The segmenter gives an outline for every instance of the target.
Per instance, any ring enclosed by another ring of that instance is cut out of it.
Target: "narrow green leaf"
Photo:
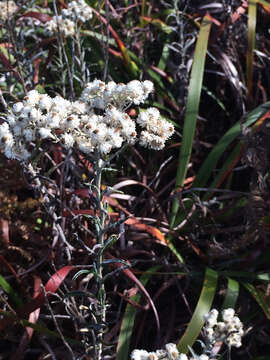
[[[240,120],[232,127],[227,131],[214,147],[209,154],[206,159],[203,163],[197,175],[193,184],[193,187],[204,187],[207,183],[207,182],[216,166],[218,161],[221,157],[227,148],[241,133]],[[270,102],[261,105],[252,111],[247,115],[247,119],[245,122],[245,126],[250,126],[256,122],[256,121],[268,111],[270,110]]]
[[[230,278],[227,278],[228,282],[226,295],[223,303],[222,308],[223,310],[229,308],[234,308],[239,294],[239,284],[237,281]]]
[[[72,281],[75,281],[79,276],[84,275],[88,275],[88,274],[93,272],[94,271],[90,270],[83,269],[79,271],[73,276]]]
[[[246,62],[246,74],[248,93],[248,98],[251,99],[252,93],[252,87],[253,71],[254,55],[256,36],[256,31],[257,9],[257,0],[249,0],[248,3],[248,48]]]
[[[270,304],[269,300],[267,300],[264,294],[260,290],[255,288],[252,284],[248,283],[243,283],[244,287],[248,290],[257,302],[265,314],[268,319],[270,320]]]
[[[10,298],[14,303],[15,305],[19,306],[23,305],[23,301],[21,300],[19,296],[9,283],[5,280],[3,276],[0,275],[0,285],[5,292],[7,293]]]
[[[217,188],[220,183],[224,181],[227,174],[228,175],[232,171],[235,165],[236,160],[239,158],[239,154],[240,154],[243,147],[243,142],[239,142],[234,148],[227,158],[221,169],[218,172],[218,173],[213,181],[208,188],[213,189]],[[209,192],[208,192],[203,196],[202,200],[205,200],[214,195],[213,191]]]
[[[193,315],[191,320],[185,332],[179,342],[177,346],[180,353],[188,353],[188,347],[192,347],[198,336],[204,324],[204,315],[210,311],[216,290],[217,286],[218,274],[213,270],[209,268],[206,268],[205,277],[200,297]]]
[[[127,360],[129,353],[129,348],[133,329],[136,313],[136,308],[128,303],[125,312],[123,318],[120,331],[117,348],[116,360]],[[159,269],[159,265],[151,268],[147,271],[141,276],[140,281],[144,287],[155,271]],[[138,292],[135,296],[131,297],[131,300],[137,303],[139,303],[141,296]]]
[[[211,27],[211,19],[207,14],[203,19],[201,24],[195,49],[195,53],[192,68],[188,94],[187,107],[184,123],[183,136],[179,157],[178,167],[176,177],[176,188],[183,186],[186,175],[191,154],[198,114],[203,78],[206,55],[209,35]],[[176,216],[179,209],[179,203],[177,197],[173,202],[170,223],[170,227],[173,228],[175,224]]]

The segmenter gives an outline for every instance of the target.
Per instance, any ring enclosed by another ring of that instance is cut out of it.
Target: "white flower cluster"
[[[1,21],[5,21],[9,19],[17,10],[18,8],[14,1],[10,0],[6,1],[1,1],[0,4],[0,19]]]
[[[110,104],[121,109],[123,109],[133,103],[136,105],[143,103],[148,96],[153,90],[153,83],[147,80],[142,82],[135,80],[131,81],[127,84],[120,83],[118,84],[113,81],[111,81],[106,84],[100,80],[97,79],[92,82],[87,84],[81,96],[82,101],[86,102],[92,107],[94,107],[103,110]]]
[[[150,81],[141,82],[137,80],[132,81],[127,84],[117,84],[111,80],[108,84],[106,84],[98,79],[87,85],[81,96],[81,100],[85,102],[90,106],[103,110],[109,105],[112,106],[112,112],[115,112],[116,108],[123,110],[133,103],[136,105],[143,103],[153,89],[153,83]],[[145,111],[140,113],[136,121],[145,130],[141,132],[140,139],[140,145],[147,147],[148,146],[153,149],[158,150],[162,149],[165,145],[166,140],[173,134],[174,130],[173,125],[161,117],[157,108],[150,108]],[[116,112],[113,117],[117,117]],[[135,132],[133,128],[131,132]]]
[[[217,320],[219,312],[215,309],[212,309],[209,313],[204,316],[206,323],[204,330],[204,334],[209,343],[213,344],[218,341],[224,341],[228,346],[239,347],[242,345],[241,340],[244,334],[243,325],[239,318],[235,315],[235,311],[231,308],[227,308],[222,313],[222,322],[218,322]]]
[[[92,17],[92,11],[90,7],[86,4],[84,0],[78,0],[76,1],[71,1],[68,5],[68,9],[61,9],[61,14],[52,18],[46,25],[46,31],[51,35],[57,33],[59,30],[63,35],[64,37],[73,36],[76,30],[76,22],[79,21],[83,23],[91,19]]]
[[[155,352],[148,352],[145,350],[141,350],[135,349],[131,354],[130,360],[134,360],[160,360],[158,359],[167,360],[188,360],[188,359],[187,355],[182,353],[180,354],[176,346],[176,344],[172,343],[170,343],[165,345],[165,349],[158,350]],[[203,354],[196,357],[196,360],[209,360],[208,356],[204,354]],[[194,360],[194,358],[190,358],[190,360]]]
[[[134,90],[134,80],[127,84],[115,85],[115,91],[109,91],[111,84],[106,84],[98,80],[94,80],[86,86],[79,100],[72,102],[58,96],[52,98],[46,94],[40,94],[35,90],[29,91],[23,101],[15,103],[4,118],[5,122],[0,125],[0,146],[8,158],[26,161],[31,155],[32,144],[44,139],[57,143],[61,143],[67,149],[75,147],[84,153],[89,155],[97,151],[102,155],[109,154],[111,150],[120,148],[124,142],[132,144],[137,140],[136,121],[131,119],[122,106],[126,106],[132,103],[141,104],[153,88],[151,81],[135,82],[139,89]],[[138,115],[137,123],[147,131],[142,131],[138,141],[143,145],[158,150],[164,148],[165,140],[173,134],[175,127],[160,117],[159,111],[154,108],[150,108],[143,113]],[[145,137],[145,132],[149,133],[149,139]],[[122,92],[117,89],[121,88]]]

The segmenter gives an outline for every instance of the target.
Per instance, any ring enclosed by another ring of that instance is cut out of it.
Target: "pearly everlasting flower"
[[[3,22],[11,18],[16,12],[18,8],[15,2],[11,0],[0,1],[0,22]]]
[[[38,104],[40,109],[43,110],[47,110],[47,112],[50,108],[52,104],[52,99],[46,94],[42,94],[42,96],[41,94],[39,98],[39,102]]]
[[[50,138],[54,137],[53,136],[50,129],[44,128],[40,128],[39,130],[39,134],[42,139]]]
[[[75,1],[71,1],[68,5],[68,9],[62,9],[60,15],[53,17],[46,25],[46,32],[51,35],[55,34],[59,31],[64,37],[73,36],[76,31],[76,22],[84,23],[92,18],[92,11],[90,7],[86,4],[84,0],[79,0]]]
[[[143,95],[141,89],[145,86],[145,82],[134,81],[127,84],[117,84],[113,82],[106,83],[96,79],[92,83],[88,83],[83,91],[80,99],[73,102],[65,99],[59,95],[53,98],[46,94],[40,94],[35,90],[29,91],[23,100],[14,104],[9,110],[5,118],[6,122],[0,126],[0,134],[3,139],[0,144],[7,157],[25,162],[31,153],[31,143],[45,139],[62,144],[65,149],[75,148],[87,155],[97,152],[103,157],[115,149],[121,148],[124,143],[134,144],[138,140],[141,145],[159,150],[165,146],[165,142],[174,130],[172,125],[161,117],[158,110],[151,108],[139,114],[137,121],[128,115],[124,106],[130,105],[131,97],[134,103],[152,89],[150,82],[146,83],[147,90]],[[136,124],[140,125],[144,130],[138,132]],[[8,136],[4,136],[7,132]]]
[[[151,360],[158,360],[159,359],[158,355],[154,352],[150,352],[149,354],[148,352],[148,359]]]
[[[209,357],[205,354],[203,354],[199,356],[198,360],[209,360]]]
[[[165,348],[167,352],[167,355],[170,360],[174,360],[178,358],[179,354],[179,352],[176,346],[177,345],[173,343],[169,343],[165,345]]]
[[[241,339],[244,334],[243,325],[239,318],[235,314],[235,310],[230,308],[223,311],[222,314],[223,321],[217,323],[218,311],[214,309],[204,316],[205,320],[206,320],[206,324],[204,328],[204,335],[206,339],[209,344],[213,344],[218,341],[224,341],[228,346],[241,347]]]
[[[180,354],[177,359],[178,360],[188,360],[188,358],[186,354]]]
[[[234,316],[235,312],[234,309],[230,308],[226,309],[222,312],[223,321],[224,320],[226,322],[231,321]]]
[[[40,94],[36,90],[33,90],[29,91],[25,97],[25,99],[24,99],[27,105],[31,105],[32,106],[37,104],[40,98]]]
[[[60,140],[64,147],[68,149],[73,147],[75,141],[74,137],[70,134],[69,133],[65,133],[62,135],[61,136]]]
[[[166,140],[171,137],[174,131],[174,126],[167,121],[161,117],[160,112],[155,108],[150,108],[140,113],[136,121],[140,126],[146,130],[142,132],[140,141],[142,146],[148,146],[156,150],[159,150],[163,148]]]
[[[22,102],[17,102],[19,103],[15,103],[12,108],[15,113],[18,113],[22,111],[23,107],[24,106]]]
[[[144,350],[140,350],[136,349],[137,350],[133,350],[133,352],[131,354],[131,360],[148,360],[148,352]]]

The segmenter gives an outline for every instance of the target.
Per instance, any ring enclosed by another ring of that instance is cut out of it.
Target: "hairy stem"
[[[97,318],[98,322],[98,332],[97,337],[98,347],[96,355],[96,360],[102,360],[103,352],[103,328],[105,324],[106,316],[106,294],[103,279],[103,266],[104,256],[103,252],[104,244],[104,234],[106,214],[106,210],[104,207],[102,200],[102,193],[101,186],[102,170],[104,166],[104,161],[99,157],[95,163],[95,179],[94,177],[97,206],[97,215],[98,219],[96,228],[97,230],[97,238],[99,249],[96,259],[95,259],[97,271],[98,291],[98,314]]]

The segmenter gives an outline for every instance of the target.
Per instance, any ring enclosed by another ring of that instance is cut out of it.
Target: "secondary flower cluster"
[[[188,360],[188,359],[187,355],[181,353],[181,355],[179,352],[176,346],[176,344],[172,343],[171,343],[165,345],[165,349],[158,350],[155,352],[148,352],[144,350],[137,350],[139,349],[134,350],[131,354],[131,360],[160,360],[158,359],[167,360]],[[198,356],[196,360],[209,360],[208,356],[204,354]],[[193,358],[189,359],[193,360]]]
[[[132,144],[139,140],[140,144],[154,149],[159,150],[163,148],[167,139],[174,133],[174,126],[161,117],[158,109],[150,108],[142,113],[134,121],[125,111],[129,105],[142,103],[153,89],[153,84],[149,81],[140,82],[135,80],[125,85],[111,82],[106,84],[98,80],[87,84],[79,100],[72,102],[58,96],[53,98],[45,94],[40,94],[35,90],[29,91],[23,101],[15,103],[4,118],[5,122],[0,125],[0,146],[8,158],[26,161],[30,157],[33,143],[46,139],[56,143],[60,143],[67,149],[75,147],[84,153],[89,155],[97,151],[102,155],[108,154],[114,149],[121,148],[124,142]],[[144,129],[137,137],[136,121]]]
[[[18,8],[14,1],[10,0],[6,1],[1,1],[0,4],[0,23],[1,21],[5,21],[7,20],[16,12]]]
[[[206,323],[204,330],[204,334],[209,343],[213,344],[219,341],[223,341],[229,346],[239,347],[242,345],[241,340],[244,334],[243,325],[239,318],[235,316],[235,312],[233,308],[228,308],[222,312],[222,322],[218,322],[217,320],[219,313],[216,309],[212,309],[209,313],[204,316]]]
[[[94,107],[103,110],[109,107],[112,118],[119,118],[120,112],[121,112],[133,103],[136,105],[143,103],[153,89],[153,83],[150,81],[141,82],[137,80],[132,81],[127,84],[122,83],[118,84],[112,81],[107,84],[99,80],[96,80],[88,84],[82,93],[81,100],[87,103],[90,107]],[[163,148],[167,139],[173,134],[174,128],[171,123],[170,123],[160,116],[159,111],[155,108],[150,108],[145,111],[140,113],[137,119],[137,123],[144,129],[141,133],[140,138],[140,145],[154,149],[159,150]],[[134,128],[131,126],[132,133],[134,133]],[[128,124],[127,119],[125,124]]]
[[[235,312],[231,307],[222,312],[222,322],[217,322],[217,320],[219,313],[216,309],[212,309],[209,313],[205,314],[204,318],[206,322],[204,329],[204,336],[207,344],[203,346],[204,353],[200,355],[196,355],[191,348],[192,357],[189,358],[186,354],[179,353],[175,343],[166,344],[164,349],[158,350],[154,352],[149,352],[145,350],[134,349],[130,356],[130,360],[160,360],[158,359],[167,360],[208,360],[213,357],[212,349],[216,342],[225,342],[229,347],[233,346],[238,347],[242,346],[241,339],[244,334],[243,325],[240,320],[235,314]]]
[[[84,0],[78,0],[76,1],[71,1],[68,5],[68,9],[62,9],[60,15],[53,17],[50,21],[46,23],[46,31],[50,34],[54,34],[60,31],[63,35],[65,37],[71,36],[75,34],[76,28],[76,22],[79,21],[83,23],[91,19],[92,17],[92,11],[90,7],[86,4]]]

